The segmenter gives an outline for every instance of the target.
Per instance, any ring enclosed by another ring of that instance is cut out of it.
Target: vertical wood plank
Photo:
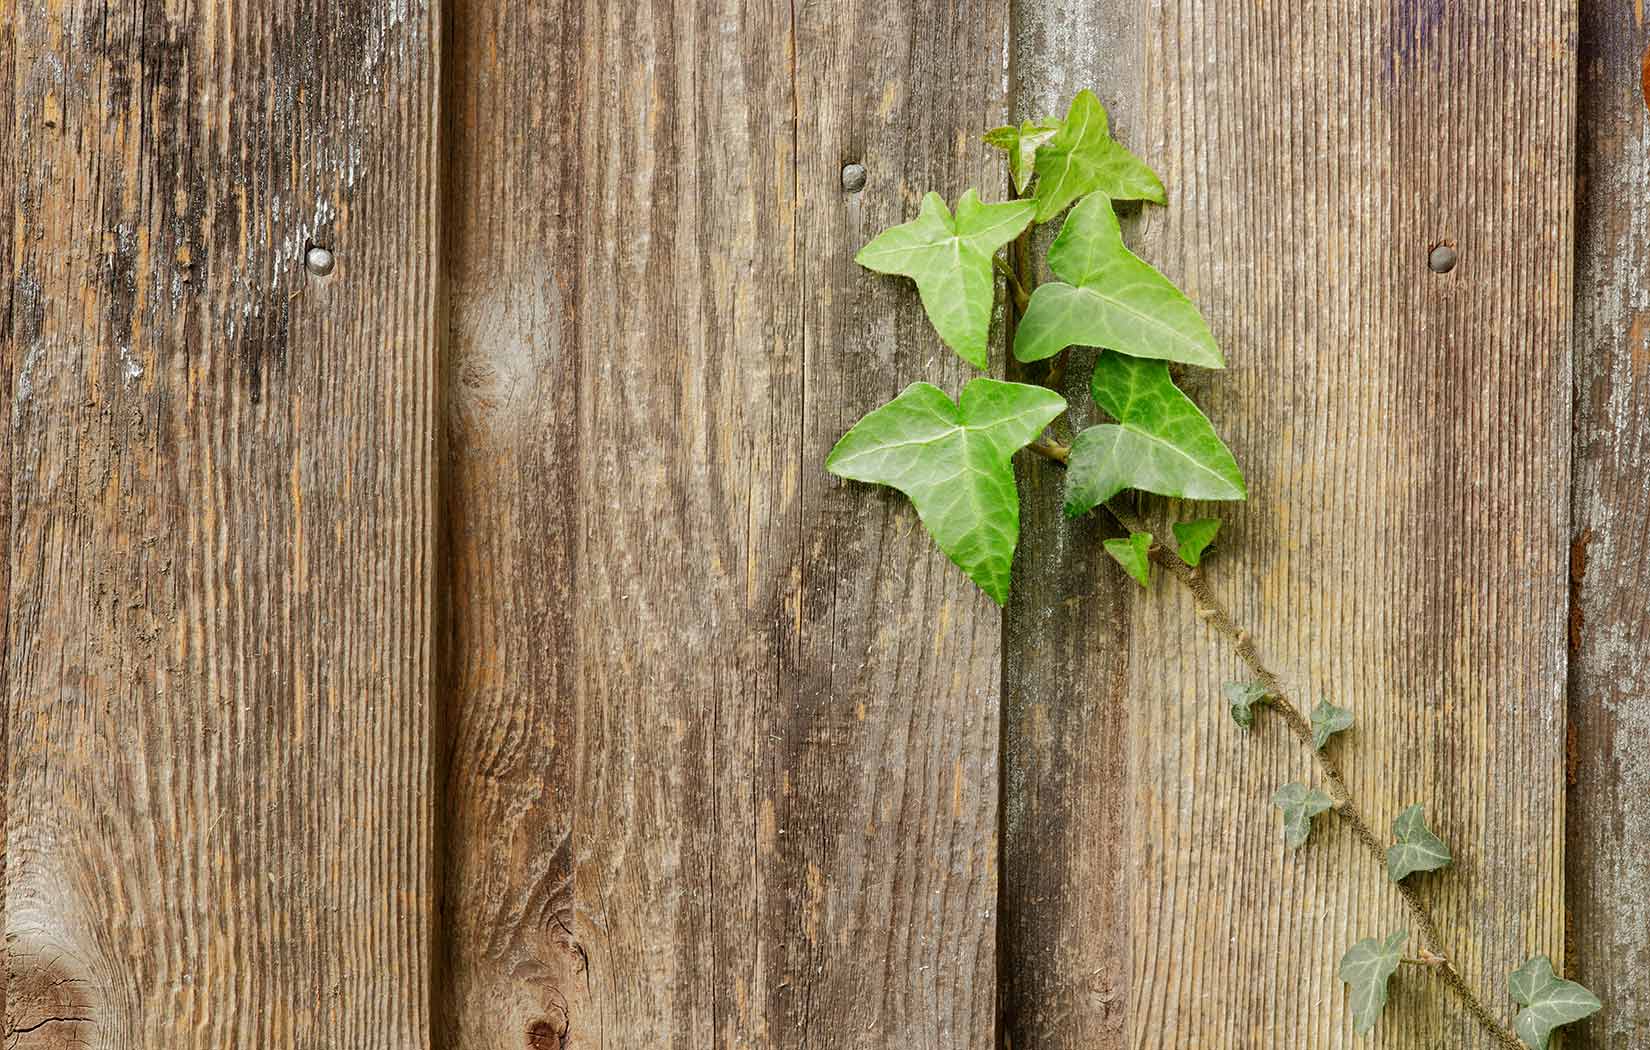
[[[821,467],[827,449],[854,419],[919,376],[957,386],[964,370],[927,330],[911,287],[859,272],[850,255],[879,228],[912,215],[923,189],[1003,188],[978,136],[1004,108],[1006,5],[996,2],[806,5],[728,2],[584,6],[579,62],[562,89],[580,92],[570,221],[578,231],[573,373],[560,405],[579,414],[575,865],[576,933],[588,956],[589,1018],[572,1020],[575,1036],[622,1045],[985,1047],[994,1025],[999,616],[932,547],[902,499],[830,480]],[[864,192],[845,195],[839,171],[850,160],[870,169]]]
[[[8,278],[0,288],[0,332],[7,356],[16,353],[11,319],[15,284],[10,280],[17,215],[17,174],[14,133],[16,106],[14,86],[15,24],[15,0],[0,0],[0,272]],[[0,639],[8,638],[11,562],[11,446],[13,429],[9,417],[12,395],[13,369],[5,364],[6,356],[0,356],[0,404],[8,410],[7,425],[0,426],[0,549],[6,556],[0,558]],[[7,853],[5,838],[8,774],[0,767],[0,886],[4,885]],[[7,997],[6,939],[0,936],[0,1020],[4,1020]],[[0,703],[0,754],[5,754],[9,725],[9,703]],[[10,660],[0,650],[0,697],[9,696],[7,685]],[[5,901],[0,895],[0,929],[4,929]]]
[[[1004,621],[1003,834],[999,939],[1003,1047],[1104,1049],[1124,1046],[1130,965],[1129,837],[1128,582],[1101,547],[1116,527],[1100,514],[1069,522],[1062,512],[1063,470],[1041,459],[1024,454],[1017,459],[1022,505],[1022,534],[1015,567],[1015,591]],[[1081,0],[1021,0],[1013,5],[1014,120],[1062,117],[1077,90],[1094,89],[1107,105],[1113,135],[1132,144],[1138,131],[1141,33],[1136,5],[1099,5]],[[1065,386],[1073,432],[1098,421],[1087,387],[1093,354],[1075,351]],[[1056,229],[1044,227],[1033,240],[1040,267]],[[1023,379],[1040,382],[1047,374],[1033,367]]]
[[[784,946],[783,966],[769,978],[770,1016],[789,1021],[772,1044],[880,1047],[984,1048],[992,1045],[996,1024],[1001,614],[934,546],[906,499],[891,490],[841,482],[823,472],[825,455],[852,423],[921,378],[956,395],[975,373],[937,340],[910,281],[870,274],[852,261],[853,254],[885,227],[914,219],[923,193],[938,189],[952,205],[971,186],[993,201],[1009,193],[999,159],[980,137],[1006,118],[1008,5],[998,0],[864,2],[796,5],[796,225],[788,259],[801,323],[799,440],[794,447],[799,570],[775,610],[793,623],[796,672],[772,705],[760,763],[759,820],[773,806],[772,859],[762,873],[761,906],[767,938]],[[864,190],[846,193],[841,169],[852,161],[868,171]]]
[[[437,40],[425,3],[24,0],[15,6],[12,147],[15,219],[7,277],[15,290],[6,360],[11,432],[6,707],[10,725],[6,841],[7,1046],[20,1047],[427,1047],[431,882],[429,705],[436,286],[434,123]],[[337,253],[330,277],[306,274],[304,252],[312,240]]]
[[[1421,877],[1459,967],[1509,1019],[1505,974],[1536,951],[1562,958],[1562,700],[1570,390],[1571,184],[1575,10],[1571,2],[1371,5],[1345,0],[1233,10],[1198,0],[1161,0],[1140,13],[1143,48],[1134,145],[1165,176],[1171,206],[1145,212],[1145,254],[1200,301],[1233,367],[1187,380],[1247,467],[1253,500],[1245,507],[1177,507],[1181,519],[1212,511],[1228,521],[1208,578],[1304,704],[1326,696],[1355,708],[1359,726],[1341,747],[1355,788],[1383,832],[1401,806],[1420,801],[1458,857],[1448,873]],[[1286,781],[1312,779],[1309,761],[1276,725],[1242,735],[1225,716],[1219,684],[1240,675],[1235,659],[1201,628],[1188,597],[1166,582],[1133,604],[1128,676],[1132,848],[1128,1046],[1355,1045],[1335,960],[1353,941],[1403,924],[1397,896],[1344,828],[1325,823],[1306,851],[1286,854],[1268,796]],[[1382,1046],[1489,1045],[1438,988],[1403,974],[1378,1036]],[[1428,248],[1445,238],[1459,245],[1461,264],[1448,275],[1428,271]]]
[[[1578,1045],[1616,1050],[1650,1043],[1650,810],[1650,624],[1645,617],[1650,578],[1643,552],[1650,543],[1650,492],[1644,484],[1643,460],[1650,447],[1650,136],[1641,77],[1641,56],[1649,40],[1641,5],[1590,3],[1582,6],[1580,44],[1576,344],[1576,402],[1573,517],[1568,832],[1570,959],[1576,977],[1601,997],[1607,1007],[1584,1027]]]
[[[575,322],[580,262],[576,247],[589,203],[581,197],[575,124],[584,87],[578,77],[581,12],[576,2],[547,7],[501,1],[449,5],[444,91],[444,245],[448,298],[444,590],[450,596],[443,650],[443,971],[435,986],[443,1050],[585,1046],[583,957],[573,931],[573,820],[577,682],[571,666],[577,581],[578,353]]]

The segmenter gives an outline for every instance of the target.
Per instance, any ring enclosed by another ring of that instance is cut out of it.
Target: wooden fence
[[[1349,942],[1399,923],[1400,902],[1346,834],[1286,855],[1266,797],[1305,763],[1268,733],[1233,733],[1216,696],[1236,668],[1173,589],[1137,597],[1098,553],[1103,524],[1057,522],[1057,476],[1042,462],[1020,463],[1027,499],[1017,598],[1003,615],[931,546],[902,499],[825,475],[824,453],[855,418],[919,376],[955,388],[965,371],[927,331],[909,285],[857,269],[852,252],[932,190],[1003,195],[1006,180],[979,134],[1007,117],[1056,112],[1085,85],[1108,102],[1118,135],[1163,174],[1171,204],[1134,224],[1139,249],[1198,299],[1233,367],[1197,389],[1249,470],[1252,492],[1210,577],[1296,688],[1358,709],[1351,775],[1383,826],[1403,803],[1424,802],[1458,861],[1430,890],[1467,976],[1491,988],[1529,955],[1545,951],[1608,1003],[1569,1046],[1650,1046],[1650,264],[1650,129],[1638,78],[1647,31],[1639,0],[839,0],[563,0],[0,0],[0,185],[5,191],[1,469],[6,1047],[502,1048],[506,1047],[1179,1048],[1488,1045],[1434,985],[1407,979],[1373,1043],[1354,1042],[1334,961]],[[1457,269],[1431,273],[1429,248],[1454,243]],[[337,259],[325,277],[305,267],[312,245]]]

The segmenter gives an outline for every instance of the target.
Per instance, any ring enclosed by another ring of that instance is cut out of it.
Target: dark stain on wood
[[[1586,527],[1573,541],[1570,549],[1569,572],[1570,593],[1568,623],[1568,651],[1573,658],[1581,651],[1585,621],[1585,609],[1581,594],[1587,569],[1588,549],[1593,537],[1592,527]]]
[[[1386,26],[1389,52],[1393,57],[1395,71],[1403,72],[1426,60],[1461,61],[1461,54],[1451,54],[1447,51],[1435,52],[1434,47],[1444,21],[1449,0],[1395,0],[1391,8],[1392,15]]]
[[[1641,60],[1641,71],[1640,76],[1641,92],[1646,108],[1650,110],[1650,45],[1647,45]]]

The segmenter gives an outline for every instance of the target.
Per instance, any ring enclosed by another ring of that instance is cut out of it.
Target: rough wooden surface
[[[429,712],[435,333],[434,28],[422,3],[141,4],[30,0],[6,7],[6,32],[15,34],[9,159],[13,300],[4,359],[11,428],[5,702],[8,720],[5,918],[7,1047],[428,1047],[432,892]],[[304,250],[311,239],[335,249],[338,266],[325,280],[305,273]]]
[[[1650,118],[1641,84],[1641,55],[1648,41],[1641,4],[1583,4],[1581,22],[1575,421],[1570,704],[1570,759],[1568,862],[1571,969],[1608,1004],[1571,1045],[1621,1050],[1650,1044],[1650,706],[1650,573],[1643,555],[1650,540],[1650,493],[1642,463],[1650,445]]]
[[[1269,793],[1311,769],[1275,727],[1238,735],[1215,697],[1236,667],[1167,582],[1135,599],[1096,549],[1106,523],[1060,526],[1051,472],[1022,463],[1028,547],[1007,622],[933,547],[900,496],[827,478],[823,455],[853,420],[919,377],[956,391],[970,372],[933,338],[909,283],[865,274],[850,256],[932,188],[1004,194],[1000,162],[977,139],[1008,113],[1055,113],[1079,86],[1098,88],[1121,136],[1163,172],[1172,201],[1134,224],[1135,244],[1201,301],[1234,368],[1191,381],[1249,469],[1255,500],[1230,521],[1209,577],[1306,702],[1327,694],[1358,711],[1346,761],[1379,822],[1420,800],[1459,860],[1424,880],[1461,966],[1506,1016],[1505,972],[1538,950],[1562,960],[1564,633],[1574,641],[1571,844],[1577,973],[1610,1000],[1593,1044],[1625,1048],[1646,1036],[1642,714],[1644,489],[1630,470],[1642,439],[1644,115],[1636,109],[1637,9],[1594,7],[1584,25],[1583,271],[1604,293],[1582,301],[1574,559],[1568,559],[1574,5],[1101,3],[964,1],[952,4],[447,4],[448,62],[426,4],[0,2],[1,333],[1,541],[6,1045],[18,1047],[824,1046],[1037,1047],[1354,1046],[1334,962],[1348,943],[1401,921],[1384,877],[1327,821],[1305,852],[1285,855]],[[1453,1005],[1407,971],[1375,1047],[1484,1046]],[[1430,274],[1425,252],[1443,238],[1462,250],[1454,273]],[[311,240],[338,251],[332,277],[303,271]],[[846,162],[868,168],[864,190],[843,190]],[[431,613],[437,544],[447,602]]]
[[[1003,804],[1000,943],[1001,1044],[1007,1048],[1103,1050],[1124,1045],[1130,962],[1128,784],[1130,723],[1125,691],[1129,665],[1127,580],[1105,554],[1101,542],[1117,530],[1099,514],[1071,523],[1062,514],[1063,471],[1028,452],[1017,459],[1022,498],[1022,531],[1013,596],[1004,624]],[[1137,90],[1142,43],[1136,6],[1060,0],[1027,0],[1013,4],[1014,119],[1063,117],[1073,95],[1083,87],[1098,91],[1107,106],[1115,136],[1133,143],[1141,101]],[[1064,389],[1076,428],[1097,421],[1087,386],[1093,355],[1075,354]],[[1039,261],[1053,238],[1052,227],[1034,240]],[[1042,381],[1035,367],[1023,379]]]
[[[1505,975],[1537,951],[1562,960],[1564,667],[1569,469],[1574,4],[1565,2],[1373,5],[1349,0],[1244,7],[1174,0],[1144,15],[1139,148],[1164,174],[1170,206],[1145,216],[1148,256],[1200,301],[1233,367],[1190,382],[1248,469],[1252,500],[1228,520],[1208,578],[1305,705],[1327,696],[1355,710],[1358,728],[1339,743],[1352,784],[1383,833],[1401,807],[1418,801],[1456,853],[1449,872],[1417,877],[1446,932],[1450,957],[1510,1021]],[[1166,580],[1134,606],[1129,672],[1132,864],[1129,1046],[1356,1046],[1335,961],[1352,941],[1403,925],[1397,897],[1345,828],[1326,820],[1308,848],[1286,854],[1270,794],[1289,780],[1313,780],[1309,760],[1274,722],[1244,735],[1227,718],[1217,691],[1239,666],[1199,625],[1188,597]],[[1373,1044],[1384,1048],[1490,1045],[1437,986],[1404,972]],[[1445,275],[1428,270],[1428,248],[1443,239],[1459,245],[1460,265]]]
[[[519,801],[518,827],[546,829],[531,850],[552,851],[571,821],[571,861],[527,855],[551,879],[574,873],[572,935],[588,963],[566,1023],[580,1046],[988,1046],[994,1020],[999,616],[931,545],[901,498],[827,477],[824,454],[853,420],[919,376],[957,386],[965,370],[927,331],[910,284],[870,276],[851,264],[852,252],[882,226],[911,216],[923,189],[1001,183],[977,136],[1004,110],[1003,4],[763,5],[701,3],[676,5],[574,4],[552,15],[472,15],[501,29],[459,28],[460,48],[500,52],[459,77],[466,113],[507,101],[512,111],[477,118],[477,147],[498,157],[484,121],[508,120],[531,140],[475,188],[495,200],[559,209],[547,276],[524,254],[528,229],[483,250],[508,267],[492,279],[546,298],[543,327],[485,323],[465,293],[454,324],[488,329],[471,351],[493,355],[519,330],[559,333],[560,347],[521,355],[522,385],[554,399],[547,409],[526,408],[516,445],[557,440],[563,420],[575,420],[580,469],[571,483],[551,450],[500,452],[541,516],[517,527],[482,508],[466,509],[457,549],[512,551],[519,534],[557,545],[556,524],[570,514],[573,669],[566,680],[554,653],[519,657],[536,691],[484,701],[458,746],[504,730],[574,748],[572,799],[556,799],[563,751],[541,757],[542,788],[522,780],[497,790]],[[456,626],[462,650],[488,658],[558,643],[553,622],[537,633],[522,609],[477,611],[509,600],[507,587],[562,586],[529,578],[455,601],[492,625]],[[856,160],[870,170],[863,192],[844,193],[840,168]],[[508,848],[481,841],[510,828],[466,830],[472,856]],[[555,107],[567,107],[565,159],[554,155]],[[537,88],[489,84],[500,75],[528,78]],[[492,930],[455,953],[484,951]],[[552,723],[571,695],[572,724]],[[542,551],[513,571],[544,569]],[[558,698],[537,695],[554,676]],[[523,892],[499,876],[500,894]]]
[[[443,953],[435,1000],[442,1045],[457,1050],[581,1045],[596,1026],[582,1019],[583,958],[573,932],[573,803],[578,744],[573,659],[578,528],[578,346],[574,329],[579,269],[576,244],[589,203],[579,195],[578,144],[570,130],[584,88],[577,76],[580,22],[577,9],[550,14],[529,5],[502,1],[449,4],[444,96],[444,254],[449,325],[445,359],[447,453],[444,458],[445,624],[442,649]]]
[[[17,217],[14,205],[16,189],[14,65],[15,45],[15,0],[0,0],[0,71],[0,273],[6,276],[0,283],[0,356],[0,406],[8,406],[7,424],[0,427],[0,634],[0,640],[8,638],[11,561],[11,441],[14,428],[10,425],[9,408],[12,404],[13,369],[6,363],[15,351],[11,318],[14,292],[12,253]],[[5,775],[0,772],[0,886],[4,886],[6,859],[5,839],[7,790]],[[7,973],[5,940],[0,936],[0,1022],[4,1021],[7,1001]],[[9,696],[7,685],[10,661],[5,650],[0,650],[0,697]],[[5,751],[10,703],[0,702],[0,754]],[[0,929],[4,929],[5,903],[0,896]]]

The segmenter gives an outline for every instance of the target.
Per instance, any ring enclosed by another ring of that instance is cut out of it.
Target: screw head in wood
[[[842,187],[846,192],[856,193],[862,190],[866,184],[867,176],[865,167],[858,163],[849,163],[843,167],[841,177]]]
[[[1429,268],[1435,273],[1443,274],[1451,271],[1456,266],[1458,259],[1458,252],[1454,245],[1449,243],[1441,243],[1432,248],[1428,261]]]
[[[311,246],[307,251],[305,257],[305,265],[309,272],[316,276],[327,276],[333,271],[335,264],[335,258],[332,250],[319,246]]]

